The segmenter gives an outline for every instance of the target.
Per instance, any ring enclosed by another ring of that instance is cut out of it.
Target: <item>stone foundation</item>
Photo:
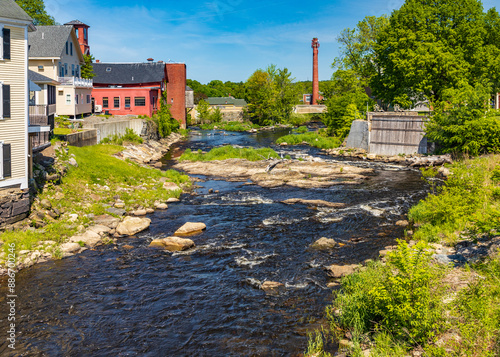
[[[27,189],[22,190],[18,189],[9,189],[7,190],[0,191],[0,228],[5,226],[19,221],[27,217],[29,213],[30,207],[30,199],[29,190]]]

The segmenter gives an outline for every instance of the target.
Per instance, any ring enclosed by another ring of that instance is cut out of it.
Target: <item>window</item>
[[[68,55],[68,51],[69,53],[68,48],[68,42],[66,42],[66,48],[65,46],[66,52],[67,56]]]
[[[89,95],[87,95],[87,104],[90,104],[91,102],[91,96]]]
[[[73,44],[74,43],[70,42],[70,55],[73,56]]]
[[[130,108],[130,97],[125,97],[125,108]]]
[[[70,65],[72,66],[72,75],[74,78],[75,74],[75,65],[74,64]]]
[[[68,73],[68,66],[66,62],[64,65],[64,75],[67,75]]]
[[[69,105],[71,104],[71,96],[70,94],[66,94],[66,104]]]
[[[77,93],[75,96],[75,104],[79,104],[78,95]]]
[[[0,25],[0,60],[11,59],[11,48],[10,29],[3,28],[3,25]]]
[[[3,179],[12,176],[11,171],[11,144],[5,144],[4,142],[0,142],[0,175],[0,179]]]
[[[119,108],[120,106],[120,98],[118,97],[114,97],[114,108]]]
[[[10,85],[7,85],[0,82],[0,119],[7,119],[11,117],[11,112],[10,93]]]
[[[135,106],[143,106],[147,105],[145,104],[146,100],[145,102],[145,97],[136,97],[134,98],[135,104],[134,102]]]
[[[108,97],[103,97],[103,108],[108,108]]]
[[[62,64],[61,63],[60,61],[59,64],[59,77],[64,77],[64,68]]]
[[[76,37],[79,38],[79,29],[77,28],[75,29]]]
[[[80,65],[76,65],[76,70],[75,75],[76,77],[80,77]]]
[[[84,40],[87,40],[88,34],[88,29],[86,28],[84,28]]]
[[[52,85],[48,85],[48,103],[49,105],[56,104],[56,87]]]

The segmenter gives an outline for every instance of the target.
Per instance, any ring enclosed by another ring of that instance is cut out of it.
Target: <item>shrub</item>
[[[222,160],[234,158],[239,158],[253,161],[264,160],[270,158],[279,158],[279,155],[273,150],[269,148],[262,148],[258,149],[250,148],[238,148],[231,146],[220,147],[214,148],[204,155],[200,150],[196,153],[188,149],[183,153],[179,159],[179,161],[183,161],[187,160],[192,161],[203,161]]]
[[[137,143],[139,144],[143,143],[143,139],[139,136],[130,128],[126,128],[126,132],[123,136],[115,134],[109,137],[103,138],[100,143],[107,144],[121,145],[125,142],[133,143]]]
[[[303,143],[303,142],[307,142],[309,145],[323,149],[334,148],[339,147],[341,143],[339,139],[335,137],[326,137],[315,132],[308,132],[303,134],[293,135],[289,135],[283,136],[277,139],[276,142],[278,144],[285,142],[290,145],[299,145]]]

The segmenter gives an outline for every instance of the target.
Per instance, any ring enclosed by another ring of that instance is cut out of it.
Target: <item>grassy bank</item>
[[[279,155],[273,150],[269,148],[262,148],[258,149],[248,148],[237,148],[230,146],[224,146],[222,147],[214,148],[207,153],[202,153],[202,151],[194,152],[188,149],[180,156],[179,161],[204,161],[221,160],[237,158],[252,161],[256,161],[271,158],[279,158]]]
[[[482,242],[487,242],[500,234],[500,154],[455,163],[450,169],[454,174],[440,187],[432,187],[433,191],[423,200],[411,209],[409,216],[417,226],[415,236],[419,242],[410,245],[404,241],[400,242],[398,248],[387,255],[385,262],[379,261],[369,263],[359,271],[342,279],[340,290],[334,293],[333,304],[326,309],[329,328],[311,335],[306,356],[331,356],[325,349],[329,342],[341,341],[340,346],[353,356],[405,356],[416,352],[423,356],[495,356],[500,354],[500,258],[498,250],[492,251],[481,260],[459,268],[436,263],[433,256],[437,247],[434,242],[451,245],[460,240],[467,240],[472,245],[480,238]],[[425,176],[432,176],[431,172],[425,172]]]
[[[299,145],[305,142],[312,146],[317,147],[323,149],[328,149],[335,148],[339,147],[341,143],[339,139],[334,137],[329,137],[325,136],[320,133],[316,132],[305,132],[307,133],[295,134],[297,135],[292,134],[283,136],[277,139],[276,144],[286,143],[289,145]]]
[[[36,197],[40,200],[47,199],[56,210],[60,212],[60,217],[56,219],[46,214],[42,219],[46,224],[42,229],[23,231],[4,232],[0,235],[0,239],[4,242],[4,250],[8,248],[8,243],[16,243],[16,250],[30,250],[39,245],[41,241],[50,240],[60,244],[78,231],[80,226],[86,227],[90,224],[92,215],[100,215],[106,213],[106,208],[112,205],[118,198],[125,202],[125,208],[153,207],[155,201],[164,201],[170,197],[176,197],[180,196],[180,190],[170,191],[162,188],[163,181],[172,181],[178,184],[188,183],[188,176],[179,174],[177,171],[171,170],[164,172],[152,168],[142,167],[134,163],[120,160],[111,155],[123,150],[122,146],[100,144],[81,148],[75,147],[69,147],[69,153],[60,153],[61,159],[65,160],[74,157],[79,167],[70,167],[67,175],[63,177],[59,185],[48,184]],[[68,214],[75,214],[79,217],[73,222]],[[57,253],[52,250],[51,246],[47,246],[49,253]]]
[[[241,132],[256,128],[260,128],[260,126],[256,124],[253,124],[249,122],[240,122],[235,121],[231,122],[224,122],[216,123],[202,124],[198,126],[203,130],[212,130],[215,128],[220,130]]]

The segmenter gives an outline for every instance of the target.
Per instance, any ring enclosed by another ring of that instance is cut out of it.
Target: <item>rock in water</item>
[[[329,266],[325,268],[327,271],[329,276],[333,277],[334,278],[340,278],[350,274],[354,273],[357,268],[359,268],[359,265],[355,264],[349,265],[335,265],[335,264]]]
[[[195,246],[195,244],[192,240],[188,239],[171,236],[165,238],[155,239],[150,243],[150,247],[154,247],[163,248],[170,251],[181,251],[186,250]]]
[[[151,220],[148,218],[126,216],[122,222],[120,222],[116,228],[116,232],[120,235],[133,235],[146,229],[150,226]]]
[[[169,203],[179,202],[180,200],[178,198],[170,197],[172,198],[168,198],[166,202]]]
[[[206,229],[206,225],[204,223],[198,222],[187,222],[177,230],[174,234],[179,236],[190,235],[200,233],[204,230]]]
[[[263,289],[266,293],[277,294],[286,290],[285,285],[281,283],[277,282],[270,281],[266,281],[262,283],[261,287],[262,291]]]
[[[322,250],[334,248],[336,245],[337,244],[335,240],[324,237],[322,237],[311,245],[311,248],[316,249]]]

